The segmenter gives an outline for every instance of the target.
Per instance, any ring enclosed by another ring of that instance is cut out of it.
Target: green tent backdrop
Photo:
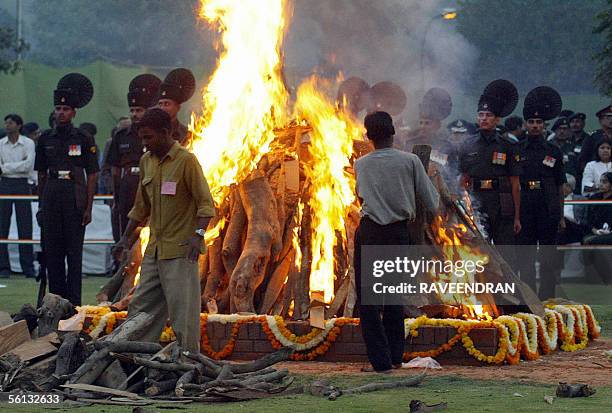
[[[0,74],[0,115],[16,113],[22,116],[25,122],[35,121],[43,128],[47,127],[48,117],[53,107],[53,92],[59,79],[64,75],[71,72],[80,72],[90,78],[94,87],[94,95],[92,100],[85,108],[78,110],[75,123],[92,122],[97,126],[98,132],[96,139],[101,149],[120,117],[129,115],[126,97],[128,85],[132,78],[141,73],[152,73],[162,78],[173,68],[155,68],[143,66],[128,66],[102,61],[98,61],[89,65],[76,68],[56,68],[30,62],[24,62],[22,70],[12,75]],[[587,113],[587,130],[594,130],[600,127],[593,113],[609,103],[609,99],[594,94],[574,95],[562,95],[564,103],[563,107]],[[203,68],[192,68],[197,81],[197,91],[191,99],[184,104],[179,117],[186,124],[192,111],[199,113],[201,106],[201,89],[206,85],[209,75]],[[459,118],[474,122],[477,96],[457,95],[453,97],[453,112],[446,121]],[[294,90],[306,76],[302,77],[295,71],[285,70],[285,75],[290,85],[290,90]],[[515,113],[521,116],[523,95]],[[411,119],[405,112],[402,116]]]

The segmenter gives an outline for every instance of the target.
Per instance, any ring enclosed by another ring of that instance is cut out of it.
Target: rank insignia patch
[[[497,152],[493,152],[492,163],[494,164],[501,165],[505,165],[506,161],[506,153]]]
[[[73,145],[69,145],[69,151],[68,155],[71,156],[80,156],[81,154],[81,147],[80,145],[72,144]]]

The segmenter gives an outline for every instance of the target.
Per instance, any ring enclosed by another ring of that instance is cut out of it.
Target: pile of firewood
[[[290,387],[294,381],[286,369],[278,370],[272,367],[276,363],[288,360],[293,351],[287,347],[254,361],[243,363],[232,363],[214,360],[203,355],[183,351],[175,342],[163,347],[158,343],[138,341],[150,326],[153,317],[145,313],[139,313],[128,319],[110,334],[98,340],[93,340],[86,334],[79,332],[62,333],[56,353],[43,365],[33,366],[11,353],[0,356],[1,391],[53,392],[63,399],[82,403],[144,405],[160,401],[178,403],[196,401],[213,402],[256,399],[294,392]]]
[[[217,213],[208,229],[215,228],[220,221],[224,220],[223,228],[200,260],[203,311],[210,313],[228,313],[245,312],[282,315],[287,318],[307,319],[310,305],[309,280],[312,260],[311,241],[311,214],[308,206],[311,188],[306,172],[309,160],[307,128],[295,127],[278,132],[273,150],[263,157],[254,171],[239,184],[231,187],[227,198],[217,209]],[[334,253],[336,258],[335,279],[335,299],[327,310],[326,316],[352,316],[355,299],[352,266],[353,237],[359,218],[357,207],[352,209],[346,223],[346,243],[338,233],[338,245]],[[111,302],[114,310],[126,310],[133,292],[134,280],[142,259],[139,246],[137,242],[117,272],[101,290],[97,297],[98,302]],[[355,155],[367,152],[372,149],[368,143],[355,141]],[[301,258],[297,263],[294,235],[298,233]]]

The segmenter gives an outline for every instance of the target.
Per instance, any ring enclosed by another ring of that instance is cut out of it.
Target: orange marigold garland
[[[509,364],[517,364],[522,356],[528,360],[536,359],[540,352],[546,354],[556,349],[559,341],[563,351],[576,351],[587,346],[589,338],[599,338],[601,329],[589,305],[554,305],[547,308],[545,319],[529,314],[522,313],[512,316],[502,316],[492,321],[444,319],[430,319],[424,316],[411,320],[406,320],[406,335],[412,337],[418,336],[418,328],[422,326],[444,326],[457,328],[457,332],[448,342],[435,349],[418,352],[405,352],[404,359],[409,360],[415,357],[435,357],[451,349],[460,340],[468,353],[479,360],[488,363],[500,364],[505,361]],[[358,325],[359,320],[350,318],[343,318],[327,320],[325,330],[314,328],[308,333],[300,336],[293,333],[280,316],[265,316],[213,315],[201,314],[201,346],[203,351],[214,359],[223,359],[232,355],[241,325],[256,322],[260,324],[268,340],[276,350],[288,345],[296,350],[291,357],[292,360],[313,360],[327,352],[340,335],[342,327],[348,324]],[[91,319],[86,332],[101,331],[107,334],[111,333],[119,320],[127,316],[126,312],[113,312],[107,307],[86,306],[78,309]],[[497,354],[489,356],[476,349],[472,340],[469,336],[470,331],[476,328],[496,328],[499,334]],[[233,323],[227,343],[218,352],[212,348],[207,332],[207,325],[211,318],[222,323]],[[165,342],[176,339],[171,327],[166,327],[161,337]]]

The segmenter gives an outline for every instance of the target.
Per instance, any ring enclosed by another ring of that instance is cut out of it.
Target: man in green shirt
[[[155,315],[154,322],[143,339],[149,341],[158,341],[168,317],[182,349],[194,352],[199,351],[200,331],[200,281],[198,271],[198,256],[206,250],[203,240],[204,233],[215,211],[208,185],[197,158],[177,143],[171,136],[171,117],[161,109],[154,108],[147,111],[137,127],[138,134],[147,150],[140,160],[140,180],[134,205],[128,215],[129,223],[121,239],[117,244],[114,251],[116,258],[129,248],[129,242],[135,229],[149,221],[150,237],[142,262],[140,281],[128,308],[128,315],[144,312]]]

